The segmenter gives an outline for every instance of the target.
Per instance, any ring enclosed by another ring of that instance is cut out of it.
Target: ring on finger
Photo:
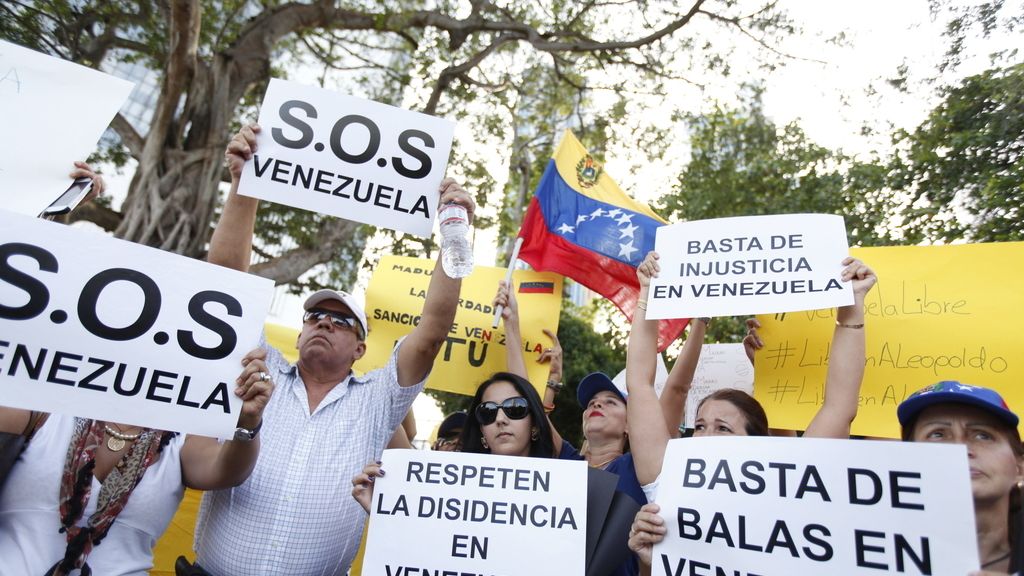
[[[259,371],[259,376],[261,381],[268,381],[270,380],[270,376],[267,372],[263,371]]]

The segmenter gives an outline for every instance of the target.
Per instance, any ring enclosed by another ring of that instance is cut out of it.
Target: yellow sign
[[[265,323],[264,328],[265,339],[270,346],[278,350],[288,361],[293,363],[297,361],[298,356],[297,343],[297,339],[300,331],[295,329],[269,323]]]
[[[1020,329],[1024,324],[1024,273],[1020,270],[1024,257],[1024,242],[941,246],[870,248],[851,249],[851,254],[875,269],[880,282],[869,294],[866,303],[866,369],[857,416],[851,432],[856,435],[900,437],[895,408],[913,391],[945,379],[998,389],[1014,411],[1024,411],[1024,342]],[[804,430],[822,403],[834,318],[834,309],[758,316],[764,348],[757,353],[754,394],[766,410],[772,427]]]
[[[507,370],[504,325],[492,329],[494,310],[491,305],[499,283],[506,273],[506,269],[476,266],[471,276],[463,280],[458,310],[451,330],[435,361],[433,369],[427,383],[428,388],[470,395],[474,394],[478,385],[495,372]],[[385,256],[381,260],[370,281],[366,297],[366,312],[370,330],[367,341],[367,353],[356,365],[356,369],[364,372],[385,364],[397,340],[411,331],[419,321],[435,261],[407,257]],[[548,367],[532,361],[543,348],[550,346],[550,340],[541,330],[557,331],[561,300],[563,278],[557,274],[517,270],[513,277],[519,308],[524,352],[531,382],[543,393]]]

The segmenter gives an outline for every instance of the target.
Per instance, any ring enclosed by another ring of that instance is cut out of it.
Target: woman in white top
[[[646,302],[650,281],[659,271],[657,252],[650,252],[637,270],[640,292],[638,306],[634,316],[627,349],[627,385],[630,397],[629,412],[637,475],[649,502],[637,515],[630,533],[629,545],[641,560],[641,574],[650,574],[651,547],[664,537],[665,531],[656,502],[657,484],[669,436],[661,424],[661,409],[653,387],[657,330],[657,321],[646,319]],[[854,418],[865,364],[864,299],[877,280],[873,271],[859,260],[848,258],[843,261],[842,281],[852,283],[855,304],[838,308],[825,387],[824,403],[805,431],[804,437],[847,438]],[[742,392],[731,390],[713,394],[700,404],[696,415],[694,436],[728,435],[732,436],[769,435],[768,422],[763,409],[755,399]]]
[[[152,566],[152,548],[176,512],[185,486],[203,490],[227,488],[244,482],[255,465],[259,447],[256,435],[273,388],[264,360],[265,351],[258,349],[246,354],[235,392],[244,400],[234,441],[220,443],[214,438],[178,434],[112,422],[97,421],[56,414],[47,415],[9,474],[0,497],[0,576],[53,575],[144,576]],[[0,407],[0,431],[20,434],[28,428],[33,415],[27,410]]]

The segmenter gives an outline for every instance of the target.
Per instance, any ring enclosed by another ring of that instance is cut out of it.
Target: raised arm
[[[258,205],[258,199],[238,195],[239,180],[245,163],[251,158],[256,149],[256,136],[260,131],[260,127],[255,124],[243,127],[231,140],[225,151],[225,162],[231,175],[231,185],[218,223],[213,233],[207,258],[209,262],[240,271],[248,271],[251,259],[253,233]]]
[[[259,451],[259,434],[250,440],[231,440],[221,443],[212,438],[188,435],[181,452],[181,465],[184,484],[191,488],[203,490],[223,489],[239,485],[247,479],[255,465]],[[252,431],[261,426],[263,412],[272,394],[274,386],[265,363],[266,351],[262,349],[254,349],[242,359],[243,369],[236,382],[236,394],[242,398],[243,404],[237,426]]]
[[[668,433],[670,438],[679,437],[679,426],[682,420],[688,396],[700,356],[706,332],[710,318],[691,319],[689,333],[685,341],[681,352],[671,370],[659,400],[662,408]]]
[[[502,317],[505,331],[506,367],[509,372],[529,380],[523,349],[518,311],[518,304],[514,294],[513,287],[508,285],[504,280],[500,280],[497,292],[492,305],[502,307]]]
[[[855,301],[853,305],[837,308],[836,323],[832,341],[825,387],[824,403],[804,433],[804,437],[835,438],[849,438],[851,423],[856,416],[861,384],[864,376],[866,348],[864,325],[865,321],[864,308],[865,297],[878,280],[870,268],[857,259],[847,258],[842,262],[846,266],[842,274],[843,281],[852,281]]]
[[[549,372],[543,397],[543,402],[546,412],[552,411],[555,407],[554,402],[558,392],[564,387],[563,378],[563,351],[556,333],[546,328],[543,329],[544,334],[552,340],[552,346],[544,349],[538,358],[537,362],[542,363],[549,362]]]
[[[436,356],[447,337],[453,322],[458,305],[461,286],[461,280],[451,278],[443,271],[440,253],[431,278],[419,323],[404,341],[399,351],[398,362],[398,380],[400,385],[404,387],[412,386],[423,380],[429,372]],[[450,178],[446,178],[440,185],[440,204],[457,203],[466,208],[470,221],[472,221],[475,205],[473,199],[460,185]]]
[[[626,376],[628,394],[627,411],[631,450],[633,454],[638,480],[642,486],[651,483],[660,475],[662,462],[669,437],[661,407],[654,388],[656,365],[658,321],[646,319],[646,308],[650,279],[657,276],[659,270],[657,253],[651,251],[636,270],[640,285],[639,300],[634,314],[627,347]]]
[[[748,330],[742,342],[747,357],[752,367],[755,365],[755,355],[758,350],[762,349],[764,345],[757,331],[761,326],[756,317],[752,317],[745,320]]]
[[[524,353],[519,320],[518,305],[513,288],[501,280],[493,304],[503,306],[502,316],[505,329],[505,335],[507,362],[507,370],[529,380]],[[544,331],[553,341],[553,347],[544,350],[537,362],[551,361],[551,366],[549,381],[561,382],[562,368],[562,357],[561,348],[554,333],[546,329]],[[552,433],[552,440],[556,456],[560,452],[562,445],[562,437],[548,416],[549,425]],[[554,397],[556,392],[551,386],[546,386],[542,402],[545,408],[545,412],[549,412],[548,407],[553,407]]]

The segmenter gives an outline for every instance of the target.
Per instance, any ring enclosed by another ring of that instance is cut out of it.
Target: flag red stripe
[[[573,279],[610,300],[631,320],[639,292],[639,286],[634,268],[623,263],[582,248],[549,231],[546,226],[537,198],[533,197],[525,215],[520,235],[524,240],[519,257],[537,270],[553,271]],[[663,350],[675,340],[688,323],[688,319],[659,321],[659,351]]]

